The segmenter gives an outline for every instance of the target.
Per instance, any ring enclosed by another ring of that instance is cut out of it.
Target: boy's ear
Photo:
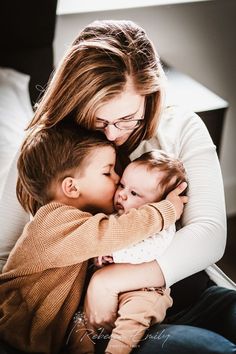
[[[74,178],[70,177],[66,177],[62,182],[62,188],[63,192],[67,197],[72,198],[78,198],[80,194],[80,190],[78,184],[78,180]]]

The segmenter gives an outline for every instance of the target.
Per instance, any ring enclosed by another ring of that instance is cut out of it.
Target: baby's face
[[[146,203],[156,202],[160,200],[161,192],[159,186],[158,188],[159,182],[163,177],[163,173],[157,170],[158,169],[148,170],[144,165],[139,165],[134,162],[128,165],[125,170],[121,178],[116,192],[114,198],[114,204],[115,208],[119,215],[128,212],[132,208],[137,208],[141,206]]]

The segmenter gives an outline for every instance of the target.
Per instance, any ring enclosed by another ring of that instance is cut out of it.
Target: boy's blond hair
[[[107,140],[102,133],[89,131],[80,128],[75,124],[62,123],[48,129],[42,129],[29,135],[22,147],[17,166],[18,170],[17,193],[18,200],[26,211],[35,214],[39,207],[51,201],[54,198],[52,184],[62,182],[65,177],[69,176],[73,176],[76,171],[83,171],[90,153],[99,147],[110,146],[114,147],[112,143]]]

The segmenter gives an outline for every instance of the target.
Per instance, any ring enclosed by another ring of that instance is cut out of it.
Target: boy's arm
[[[31,229],[31,234],[36,234],[34,241],[40,248],[44,248],[42,263],[44,267],[57,267],[74,265],[96,256],[100,255],[109,254],[114,251],[135,243],[162,229],[167,228],[179,218],[182,213],[184,203],[187,201],[186,197],[178,196],[187,187],[185,182],[168,195],[169,200],[165,200],[158,203],[153,203],[136,209],[132,209],[130,212],[119,217],[112,215],[108,216],[104,214],[100,213],[93,216],[88,213],[82,212],[78,209],[56,203],[48,204],[41,208],[43,211],[41,215],[38,211],[37,221],[33,223],[35,230]]]
[[[161,201],[163,202],[147,205],[138,209],[133,209],[127,214],[117,217],[113,215],[110,216],[100,213],[93,216],[91,214],[82,212],[74,208],[57,204],[55,208],[48,213],[44,210],[43,220],[33,225],[40,225],[40,237],[35,238],[35,242],[39,242],[45,248],[43,263],[51,267],[74,265],[96,256],[100,255],[109,254],[113,251],[120,249],[137,242],[147,237],[151,233],[157,232],[175,221],[175,211],[173,205],[167,201]],[[38,234],[38,231],[31,230],[31,233]]]

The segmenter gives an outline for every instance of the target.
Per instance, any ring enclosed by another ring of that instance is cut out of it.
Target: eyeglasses
[[[102,130],[106,128],[109,125],[114,125],[117,129],[122,130],[131,130],[136,128],[140,126],[144,120],[143,118],[141,119],[123,120],[115,121],[117,122],[110,123],[106,121],[100,120],[102,121],[96,121],[95,124],[94,128],[98,130]]]

